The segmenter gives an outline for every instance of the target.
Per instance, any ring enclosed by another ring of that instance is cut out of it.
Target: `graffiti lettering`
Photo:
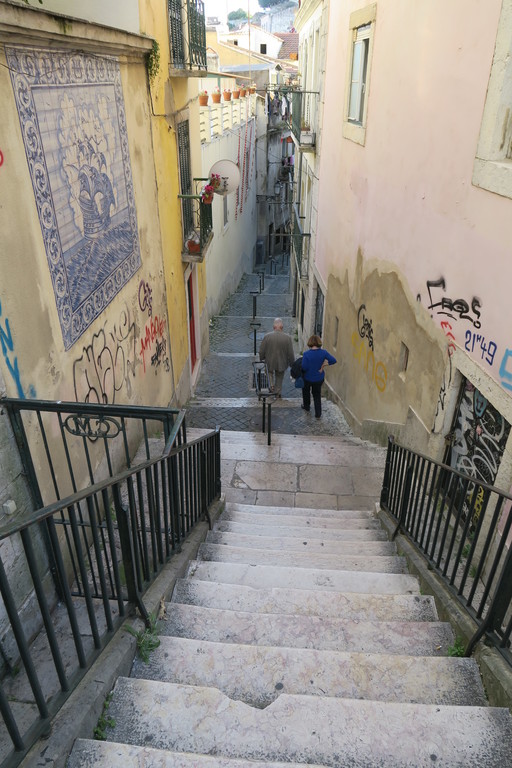
[[[453,300],[445,296],[437,297],[433,297],[432,289],[441,288],[443,292],[447,289],[444,278],[435,281],[429,280],[426,282],[430,300],[428,310],[436,310],[436,314],[441,315],[446,315],[455,320],[468,320],[477,329],[481,328],[480,315],[481,301],[476,297],[472,297],[471,306],[464,300],[460,298]],[[474,313],[475,317],[471,317],[470,312]]]
[[[116,395],[125,385],[128,396],[131,396],[131,379],[134,377],[137,363],[136,352],[135,323],[131,321],[130,313],[128,309],[122,312],[118,323],[109,331],[103,329],[93,335],[91,343],[83,348],[82,355],[74,361],[73,370],[75,398],[79,402],[114,403]]]
[[[373,351],[370,349],[366,350],[363,341],[359,341],[358,333],[355,330],[352,335],[352,346],[355,348],[353,354],[356,359],[361,362],[367,372],[370,370],[370,362],[371,364],[371,370],[370,377],[380,393],[385,391],[387,383],[387,371],[385,365],[379,360],[376,364]]]
[[[12,354],[14,351],[14,343],[8,318],[5,318],[3,326],[0,323],[0,342],[3,356],[8,370],[16,386],[18,396],[21,400],[26,398],[22,385],[17,356]],[[31,396],[35,398],[35,392],[32,387]],[[0,302],[0,319],[2,315],[2,306]]]
[[[497,350],[496,342],[490,341],[487,346],[484,335],[472,333],[471,331],[467,330],[465,334],[465,348],[467,352],[475,352],[475,345],[481,349],[481,359],[485,359],[488,364],[492,366],[494,362],[494,358]]]
[[[450,350],[448,360],[449,362],[448,371],[445,369],[438,398],[435,417],[434,422],[435,422],[439,414],[444,411],[447,392],[452,380],[452,366]]]
[[[500,367],[499,372],[501,379],[501,383],[503,387],[509,390],[512,390],[512,373],[507,368],[508,363],[510,358],[512,360],[512,350],[507,349],[504,354]]]
[[[166,357],[167,341],[164,337],[161,341],[157,339],[156,342],[155,352],[151,358],[151,362],[152,366],[157,367],[162,364],[163,364],[167,373],[170,369],[170,365],[168,357]]]
[[[0,151],[0,168],[3,164],[4,160],[4,156],[1,150]]]
[[[152,291],[150,286],[148,282],[141,280],[139,284],[138,296],[140,309],[144,312],[147,308],[149,318],[152,316]]]
[[[374,350],[372,320],[366,317],[363,311],[367,308],[364,303],[359,307],[358,314],[358,326],[359,336],[364,339],[365,337],[368,338],[368,345],[371,350]]]
[[[441,321],[441,327],[447,337],[451,340],[448,345],[448,355],[451,357],[456,348],[454,343],[455,337],[452,332],[452,327],[450,323],[446,321]]]
[[[150,319],[146,324],[144,333],[141,338],[140,354],[142,358],[145,373],[146,369],[146,363],[145,354],[156,341],[163,336],[165,325],[165,319],[155,316],[155,318]]]

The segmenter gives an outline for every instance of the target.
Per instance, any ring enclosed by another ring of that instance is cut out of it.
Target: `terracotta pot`
[[[197,242],[193,240],[188,240],[186,244],[187,249],[189,253],[199,253],[200,251],[200,244]]]
[[[218,104],[220,103],[221,99],[221,94],[219,93],[214,93],[210,96],[212,96],[212,99],[213,103]]]
[[[224,99],[224,101],[230,101],[232,96],[231,92],[224,91],[223,95]]]
[[[241,97],[245,97],[246,93],[246,89],[242,88],[240,90],[240,95]]]
[[[207,195],[203,195],[202,200],[203,203],[206,204],[212,204],[213,200],[213,192]]]
[[[233,98],[234,100],[239,99],[240,95],[240,90],[235,90],[232,92]]]
[[[200,94],[199,97],[199,106],[203,106],[203,107],[208,105],[208,101],[209,97],[208,94]]]

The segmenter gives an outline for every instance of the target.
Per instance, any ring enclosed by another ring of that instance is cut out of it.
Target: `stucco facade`
[[[506,317],[512,201],[501,180],[511,162],[492,137],[508,135],[502,92],[509,80],[507,58],[512,32],[510,0],[486,3],[402,1],[321,3],[305,0],[299,13],[306,20],[322,5],[329,15],[321,134],[317,143],[317,223],[308,288],[312,307],[312,275],[325,287],[324,344],[342,362],[327,374],[329,386],[359,435],[383,441],[390,432],[406,443],[462,468],[482,466],[482,479],[510,486],[510,450],[506,447],[512,418],[512,353]],[[355,114],[353,51],[360,40],[366,68]],[[481,178],[482,156],[491,165],[488,176],[501,176],[495,183]],[[470,446],[468,434],[476,431],[481,447]],[[312,328],[312,316],[304,322],[305,337]]]

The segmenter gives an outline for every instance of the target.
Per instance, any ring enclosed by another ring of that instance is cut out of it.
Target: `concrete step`
[[[131,673],[134,677],[168,682],[217,688],[232,700],[240,700],[251,706],[264,708],[282,694],[308,695],[430,704],[487,706],[487,702],[475,660],[462,658],[350,653],[219,643],[176,637],[163,636],[159,647],[151,653],[148,664],[137,658]]]
[[[251,527],[262,526],[267,528],[278,527],[293,528],[297,530],[311,528],[334,530],[374,528],[380,528],[380,523],[371,515],[364,517],[324,517],[312,515],[308,516],[302,515],[287,515],[273,514],[258,515],[252,512],[226,509],[221,516],[221,520],[242,523],[247,526],[248,533]]]
[[[245,512],[254,517],[275,516],[303,517],[310,518],[317,517],[321,518],[346,519],[366,519],[375,520],[375,515],[370,510],[350,510],[346,509],[342,510],[301,507],[258,505],[250,505],[237,502],[227,502],[225,506],[225,512]]]
[[[179,579],[176,583],[171,602],[183,603],[226,610],[273,614],[293,614],[322,616],[326,618],[342,618],[354,620],[383,621],[436,621],[438,617],[434,597],[415,594],[364,594],[280,588],[257,588],[235,584],[218,583],[191,579]]]
[[[453,633],[449,624],[442,622],[375,622],[307,616],[264,614],[255,614],[243,611],[228,611],[176,603],[169,603],[166,610],[166,616],[159,626],[159,634],[222,643],[269,646],[366,653],[407,654],[414,656],[446,655],[449,646],[453,644]]]
[[[221,518],[214,524],[213,529],[220,532],[226,532],[239,533],[256,536],[287,538],[308,537],[308,539],[324,539],[328,537],[330,541],[338,540],[348,541],[387,540],[385,533],[377,522],[368,522],[366,526],[348,527],[342,529],[307,527],[302,527],[298,529],[288,526],[251,525],[244,523],[225,520]]]
[[[244,585],[258,588],[279,587],[341,592],[354,592],[370,594],[417,594],[419,590],[417,578],[407,574],[391,574],[298,568],[199,561],[195,560],[189,563],[187,577],[202,580]]]
[[[262,768],[304,768],[304,764],[246,760],[241,760],[197,754],[172,752],[129,744],[81,739],[77,739],[67,763],[67,768],[126,768],[130,766],[141,768]],[[314,766],[310,764],[308,768],[322,768],[322,766]]]
[[[371,768],[432,768],[433,764],[447,768],[503,768],[509,764],[512,751],[512,727],[508,710],[488,707],[467,707],[394,703],[283,694],[266,709],[258,709],[230,699],[216,689],[123,678],[118,678],[108,712],[117,724],[107,733],[108,739],[131,744],[149,744],[158,748],[252,760],[312,763],[338,768],[348,766]]]
[[[362,541],[331,540],[328,535],[321,539],[313,539],[308,536],[308,532],[302,537],[297,538],[287,537],[272,537],[253,535],[248,535],[225,532],[215,530],[207,532],[206,543],[236,547],[262,549],[269,551],[290,552],[300,552],[307,558],[309,553],[340,554],[359,554],[363,552],[367,555],[391,555],[396,554],[396,544],[384,540],[370,541]]]
[[[243,563],[254,565],[264,565],[290,567],[301,569],[315,569],[374,572],[385,573],[407,573],[407,564],[405,558],[398,556],[370,555],[362,551],[364,547],[359,547],[359,555],[311,553],[307,555],[303,552],[269,551],[261,549],[234,547],[227,545],[204,543],[199,546],[197,558],[201,560],[214,562]]]

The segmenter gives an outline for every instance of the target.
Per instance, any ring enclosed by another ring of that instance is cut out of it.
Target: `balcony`
[[[202,202],[200,193],[193,195],[180,195],[182,210],[183,234],[182,261],[188,263],[192,262],[201,263],[204,259],[209,246],[213,238],[213,225],[212,204]],[[205,179],[194,179],[195,184],[206,181]]]
[[[303,232],[300,218],[297,206],[293,205],[293,214],[291,238],[292,251],[294,253],[297,271],[297,274],[302,281],[307,281],[309,277],[309,257],[311,234]]]
[[[169,0],[168,5],[171,57],[170,76],[202,76],[207,68],[206,39],[206,31],[204,5],[203,0]]]
[[[316,133],[318,98],[318,93],[314,92],[296,91],[291,91],[291,110],[290,127],[294,138],[298,145],[300,150],[305,151],[314,151],[316,144]]]

